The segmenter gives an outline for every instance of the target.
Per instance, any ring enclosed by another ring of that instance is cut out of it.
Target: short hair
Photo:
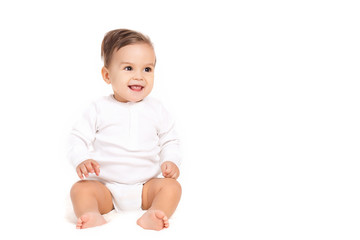
[[[119,49],[128,45],[130,45],[138,43],[144,43],[148,44],[152,47],[154,46],[153,45],[149,37],[142,34],[142,33],[127,29],[115,29],[106,33],[102,42],[101,49],[101,56],[104,62],[104,66],[107,67],[110,65],[111,59],[114,52],[119,50]]]

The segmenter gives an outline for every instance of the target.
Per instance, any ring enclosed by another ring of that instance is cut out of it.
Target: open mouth
[[[131,86],[127,86],[133,91],[138,91],[136,92],[142,91],[144,87],[140,85],[129,85]]]

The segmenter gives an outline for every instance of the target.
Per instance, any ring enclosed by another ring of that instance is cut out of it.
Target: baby
[[[104,37],[101,48],[101,55],[104,61],[104,66],[101,71],[103,79],[107,84],[111,84],[114,94],[104,97],[92,103],[72,129],[69,139],[69,146],[68,157],[81,180],[72,186],[71,195],[74,211],[78,219],[76,227],[80,229],[98,226],[107,223],[102,215],[114,210],[121,211],[142,209],[147,211],[137,220],[137,224],[145,229],[160,230],[169,227],[169,219],[174,212],[180,200],[181,194],[181,187],[177,180],[180,173],[179,168],[180,160],[179,141],[174,128],[174,123],[169,114],[157,100],[148,97],[153,87],[156,59],[153,46],[149,38],[138,32],[125,29],[118,29],[108,32]]]

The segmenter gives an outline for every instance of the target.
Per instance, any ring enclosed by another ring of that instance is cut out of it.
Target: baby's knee
[[[93,185],[91,181],[87,180],[81,180],[77,182],[76,182],[72,187],[70,191],[70,195],[73,196],[80,194],[86,193],[91,191]]]
[[[164,178],[165,183],[164,186],[165,188],[166,186],[167,190],[172,191],[175,193],[181,194],[182,190],[182,188],[180,184],[177,180],[170,178]]]

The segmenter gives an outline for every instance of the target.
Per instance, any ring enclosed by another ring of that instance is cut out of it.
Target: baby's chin
[[[127,102],[132,102],[134,103],[139,102],[146,98],[148,94],[145,94],[141,96],[129,96],[125,98]]]
[[[144,94],[140,96],[130,96],[126,99],[130,102],[135,102],[133,103],[138,102],[139,102],[143,100],[148,94]]]
[[[139,99],[130,100],[127,102],[137,103],[135,102],[140,102],[145,98],[143,98]]]
[[[146,87],[139,91],[134,91],[130,89],[129,90],[128,94],[126,99],[130,102],[139,102],[146,98],[149,94],[150,94],[151,90],[149,91]]]
[[[151,93],[143,90],[141,91],[133,91],[129,90],[132,92],[126,92],[122,94],[117,94],[114,92],[115,99],[118,101],[123,102],[139,102],[146,98],[146,97]]]

